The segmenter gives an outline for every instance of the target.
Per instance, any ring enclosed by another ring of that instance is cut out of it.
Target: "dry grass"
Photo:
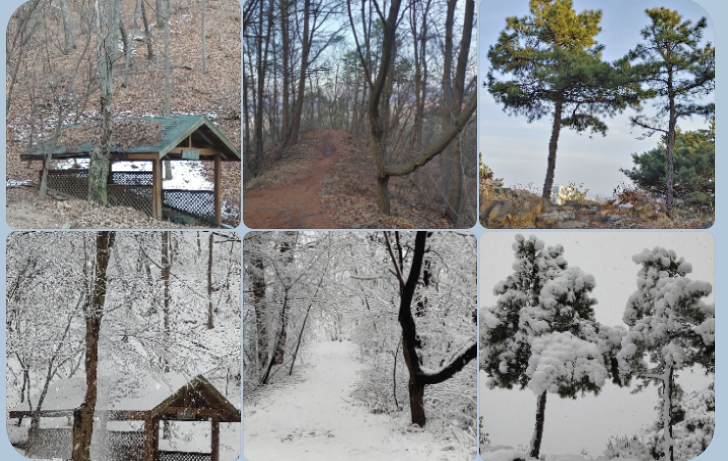
[[[8,224],[13,228],[38,229],[70,228],[75,229],[93,228],[148,229],[183,229],[191,227],[154,219],[137,210],[127,207],[102,207],[92,202],[74,199],[58,200],[49,196],[45,199],[39,198],[37,189],[32,188],[7,189],[7,205],[6,216]]]

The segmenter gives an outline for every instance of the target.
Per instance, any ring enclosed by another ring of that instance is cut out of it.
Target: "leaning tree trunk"
[[[555,167],[559,136],[562,123],[563,102],[560,98],[555,102],[554,117],[551,136],[549,143],[549,151],[547,171],[546,177],[542,194],[542,198],[550,199],[552,192],[555,173]]]
[[[545,411],[547,394],[546,390],[538,396],[537,404],[536,421],[533,436],[531,441],[529,457],[537,459],[539,458],[540,448],[542,442],[545,416]]]
[[[97,396],[98,352],[99,340],[107,289],[107,270],[111,252],[115,239],[115,231],[102,231],[97,233],[96,246],[96,265],[91,303],[85,307],[85,359],[86,391],[83,403],[74,412],[72,439],[72,461],[91,461],[90,451]]]

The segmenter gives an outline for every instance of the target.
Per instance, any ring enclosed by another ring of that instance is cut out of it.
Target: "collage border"
[[[713,235],[715,242],[715,278],[717,286],[720,280],[728,280],[728,245],[725,241],[728,237],[728,224],[723,224],[728,208],[728,199],[725,186],[717,182],[716,191],[717,200],[715,211],[718,218],[709,230],[691,230],[687,232],[707,232]],[[717,75],[728,75],[728,28],[724,29],[715,24],[716,19],[728,22],[728,0],[697,0],[694,2],[706,9],[707,15],[714,20],[717,53],[716,65]],[[713,441],[708,448],[698,459],[702,461],[719,461],[728,455],[728,427],[722,424],[723,418],[716,415],[716,429]],[[724,363],[728,348],[716,334],[717,357],[716,384],[717,398],[717,408],[722,408],[723,396],[728,395],[728,382],[724,382],[724,377],[728,376]],[[724,145],[722,137],[718,136],[716,140],[716,166],[717,176],[728,177],[728,159],[723,151]],[[0,4],[0,22],[5,29],[12,14],[26,0],[3,0]],[[0,459],[11,461],[19,461],[27,459],[19,454],[11,445],[6,436],[0,436]],[[0,222],[0,237],[5,247],[0,253],[0,261],[4,280],[6,268],[5,261],[6,256],[5,251],[7,238],[15,229],[10,228],[4,216]],[[485,232],[512,232],[512,230],[485,230],[478,221],[473,228],[466,229],[474,234],[478,242],[478,281],[480,285],[481,237]],[[728,92],[723,93],[719,88],[716,92],[716,118],[720,119],[721,108],[728,107]],[[718,331],[728,330],[728,316],[719,314],[716,318]],[[246,233],[257,230],[247,228],[242,221],[241,211],[241,224],[233,230],[244,240]],[[486,14],[484,10],[488,2],[498,0],[482,0],[477,7],[478,17]],[[716,306],[728,297],[723,295],[722,287],[716,287]],[[602,232],[655,232],[654,228],[643,230],[598,230]],[[3,149],[7,149],[5,129],[1,137]],[[6,48],[6,35],[2,34],[2,49],[4,55]],[[241,460],[245,460],[243,453],[243,438],[241,432]],[[533,232],[560,232],[557,230],[546,230],[534,229]],[[367,232],[360,229],[342,229],[336,231],[346,231]],[[6,333],[3,329],[1,341],[5,346]],[[5,394],[6,379],[2,379],[2,390]],[[3,160],[1,169],[4,175],[7,169]],[[478,373],[478,398],[480,393],[480,373]],[[661,230],[661,232],[680,232],[685,230]],[[6,200],[6,190],[2,191],[2,202]],[[606,7],[612,0],[603,0]],[[592,232],[592,230],[580,230],[576,232]],[[5,72],[5,60],[1,65]],[[1,123],[7,123],[4,115]],[[129,231],[134,229],[118,229],[122,231]],[[3,299],[3,312],[5,312],[5,303]],[[721,410],[717,412],[722,415],[725,411]],[[479,453],[475,459],[481,460]],[[83,229],[89,232],[96,229]],[[246,0],[237,0],[242,4]],[[5,103],[5,94],[1,100]]]

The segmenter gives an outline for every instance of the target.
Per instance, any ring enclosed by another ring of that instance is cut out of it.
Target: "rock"
[[[588,223],[574,220],[569,220],[567,221],[557,222],[553,228],[556,229],[580,229],[589,228]]]
[[[552,228],[559,228],[560,223],[574,220],[575,216],[574,212],[569,210],[564,211],[557,209],[555,209],[547,213],[544,213],[538,216],[535,221],[536,227],[549,229]]]
[[[485,228],[498,229],[520,227],[534,227],[535,218],[543,211],[545,200],[525,190],[515,190],[507,188],[486,188],[481,190],[479,215],[481,223]]]

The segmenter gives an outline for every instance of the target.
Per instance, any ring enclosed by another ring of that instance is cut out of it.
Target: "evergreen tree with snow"
[[[609,354],[619,334],[603,327],[595,320],[593,306],[598,302],[589,295],[595,286],[594,278],[577,268],[567,268],[568,264],[563,256],[564,250],[561,245],[545,248],[543,242],[532,236],[527,239],[518,234],[513,247],[515,254],[514,273],[496,285],[493,293],[499,296],[496,306],[481,311],[481,324],[482,368],[489,377],[488,386],[511,389],[516,385],[521,389],[530,388],[538,397],[535,430],[531,441],[529,456],[538,459],[543,433],[547,393],[554,393],[563,398],[575,398],[580,393],[599,391],[611,373]]]
[[[694,281],[686,277],[692,270],[692,266],[672,250],[657,247],[633,256],[633,261],[641,265],[637,282],[638,290],[630,296],[622,319],[629,327],[629,332],[623,337],[621,349],[617,356],[621,373],[627,378],[634,377],[644,380],[638,389],[642,389],[652,382],[661,384],[660,392],[662,437],[662,459],[675,461],[674,423],[676,423],[675,400],[679,391],[675,382],[676,373],[683,369],[701,364],[709,374],[715,371],[715,305],[706,303],[703,299],[712,292],[712,284],[702,281]]]

